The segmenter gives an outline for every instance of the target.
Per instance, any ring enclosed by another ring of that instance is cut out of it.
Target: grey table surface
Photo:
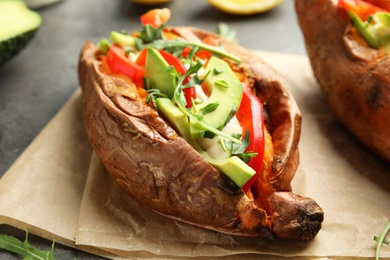
[[[124,29],[130,32],[139,29],[139,16],[152,7],[137,5],[128,0],[64,0],[56,4],[35,10],[42,15],[42,24],[34,38],[17,56],[0,68],[0,178],[41,130],[63,105],[71,95],[78,88],[77,73],[77,61],[81,46],[87,39],[96,42],[103,37],[108,36],[111,31]],[[236,32],[241,45],[250,49],[301,55],[306,55],[303,39],[295,16],[293,0],[285,0],[280,6],[266,13],[249,16],[240,16],[225,14],[214,8],[205,0],[174,0],[165,6],[171,9],[173,15],[168,25],[194,26],[211,31],[215,31],[219,22],[223,22]],[[54,252],[56,259],[100,259],[102,258],[61,245],[56,244]],[[31,244],[45,250],[50,249],[52,243],[31,233],[28,238]],[[9,234],[24,240],[24,231],[5,225],[0,225],[0,234]],[[0,259],[20,259],[16,255],[0,250]]]

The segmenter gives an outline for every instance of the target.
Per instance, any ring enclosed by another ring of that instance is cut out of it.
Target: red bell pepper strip
[[[184,96],[186,100],[186,108],[191,108],[193,106],[192,101],[194,99],[196,99],[196,88],[192,86],[188,87],[186,87],[182,89]]]
[[[212,55],[210,51],[204,50],[199,50],[196,54],[197,57],[203,60],[207,60],[211,58]]]
[[[343,17],[347,19],[347,17],[344,12],[345,10],[354,12],[356,14],[363,20],[361,21],[366,21],[369,16],[377,12],[389,12],[386,10],[378,6],[374,5],[375,2],[381,2],[377,0],[366,1],[358,0],[339,0],[338,5],[338,7]],[[372,2],[374,4],[372,4],[368,2]]]
[[[184,48],[181,54],[184,58],[187,58],[188,54],[191,52],[192,48],[189,46],[188,46]]]
[[[146,25],[148,24],[155,28],[159,28],[162,24],[164,24],[170,19],[171,15],[170,9],[166,8],[161,8],[163,9],[153,9],[147,12],[140,17],[141,23],[142,25]]]
[[[212,46],[216,46],[218,45],[214,37],[212,36],[208,36],[202,39],[203,44],[204,43]]]
[[[118,74],[122,74],[127,76],[135,83],[137,87],[143,87],[143,77],[146,71],[142,67],[131,61],[126,55],[125,51],[121,47],[116,45],[112,45],[109,50],[107,54],[106,59],[108,65],[111,71]]]
[[[250,131],[250,135],[249,139],[252,143],[247,147],[246,151],[249,151],[257,153],[257,157],[253,157],[249,160],[248,165],[252,167],[256,172],[256,173],[242,188],[244,192],[248,191],[258,176],[263,166],[263,161],[265,145],[264,134],[263,109],[263,105],[256,95],[252,93],[247,83],[243,83],[243,94],[241,103],[239,108],[236,114],[237,118],[241,125],[244,134],[248,131]]]
[[[147,48],[144,48],[138,55],[137,59],[136,59],[135,63],[140,66],[145,66],[146,60]]]
[[[212,55],[210,51],[205,50],[201,50],[197,52],[196,55],[198,57],[201,59],[206,60],[210,59]],[[211,46],[217,46],[217,43],[214,37],[210,36],[208,36],[204,38],[203,37],[202,42]]]

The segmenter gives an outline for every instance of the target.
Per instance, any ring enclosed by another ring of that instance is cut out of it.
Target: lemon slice
[[[247,15],[265,12],[281,4],[285,0],[208,0],[209,3],[221,11],[233,14]]]
[[[164,4],[169,2],[172,0],[132,0],[132,2],[139,4],[149,5],[153,5]]]

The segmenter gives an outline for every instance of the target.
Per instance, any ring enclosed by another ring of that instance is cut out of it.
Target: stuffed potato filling
[[[387,53],[390,53],[390,2],[383,0],[338,0],[338,7],[342,15],[352,23],[357,30],[358,34],[363,37],[370,47],[383,50]]]
[[[122,32],[112,32],[109,39],[102,39],[98,45],[98,55],[104,65],[111,73],[125,77],[137,87],[139,98],[143,99],[146,104],[154,108],[163,119],[213,166],[225,174],[238,186],[250,195],[250,190],[254,182],[261,182],[272,160],[273,148],[271,137],[264,123],[263,112],[263,104],[253,91],[254,80],[247,76],[241,66],[239,58],[227,52],[219,46],[213,37],[209,36],[203,39],[195,39],[191,41],[186,41],[173,32],[165,29],[165,24],[170,18],[170,9],[155,9],[141,16],[142,30],[129,34]],[[268,189],[265,187],[256,189]]]

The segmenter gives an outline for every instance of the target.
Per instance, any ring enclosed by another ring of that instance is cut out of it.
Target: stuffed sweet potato
[[[79,79],[83,94],[85,126],[91,143],[107,170],[128,195],[143,205],[165,216],[198,226],[228,234],[241,236],[294,239],[306,241],[314,238],[320,229],[324,212],[314,200],[292,193],[290,183],[299,164],[298,145],[301,127],[301,114],[292,96],[285,88],[281,76],[254,54],[234,43],[210,32],[188,27],[167,27],[144,22],[143,31],[113,39],[114,44],[101,43],[97,46],[87,41],[81,52],[79,64]],[[228,151],[228,157],[221,158],[204,148],[212,138],[218,138],[217,146],[222,148],[221,153]],[[240,135],[234,137],[223,130],[234,118],[240,121]],[[145,40],[145,32],[152,30],[159,40]],[[222,116],[223,126],[215,125]],[[213,90],[207,90],[207,84],[213,85]],[[134,44],[134,40],[143,39],[141,43]],[[216,93],[231,93],[218,97]],[[239,99],[238,107],[231,105]],[[202,102],[199,96],[208,96]],[[185,67],[181,61],[190,62]],[[232,102],[226,107],[222,102]],[[251,173],[240,176],[241,172]],[[174,88],[169,87],[173,80]],[[172,76],[164,75],[170,71]]]
[[[327,101],[335,116],[364,144],[385,159],[390,160],[390,57],[387,53],[388,44],[386,39],[390,37],[390,24],[379,22],[378,17],[390,17],[388,12],[390,5],[388,1],[369,0],[365,1],[339,0],[296,0],[296,11],[300,27],[304,36],[307,52],[314,74]]]

